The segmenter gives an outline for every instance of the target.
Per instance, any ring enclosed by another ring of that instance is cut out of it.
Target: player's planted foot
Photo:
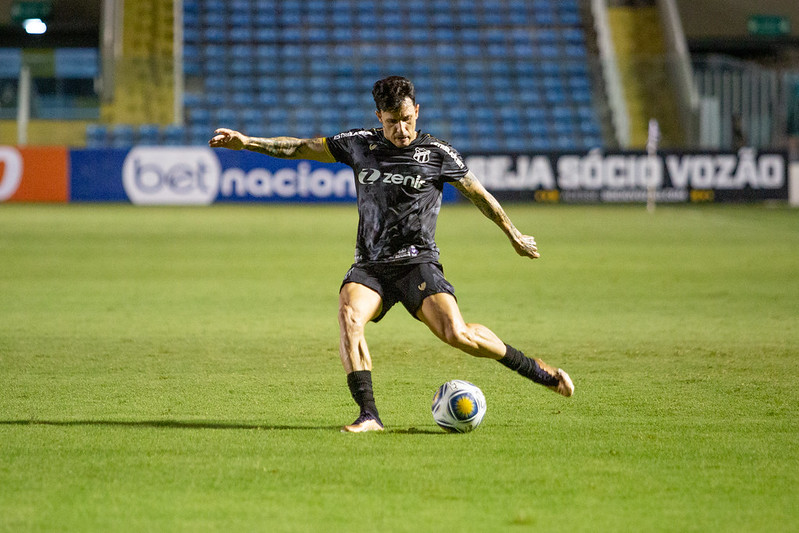
[[[545,385],[551,390],[566,397],[572,396],[574,392],[574,386],[570,377],[566,372],[559,368],[554,368],[543,362],[541,359],[535,358],[535,361],[541,369],[551,376],[552,376],[553,380],[557,379],[557,384],[549,385]]]
[[[361,414],[352,424],[342,427],[341,432],[348,432],[357,433],[371,431],[383,431],[384,427],[382,423],[371,415],[367,414]]]

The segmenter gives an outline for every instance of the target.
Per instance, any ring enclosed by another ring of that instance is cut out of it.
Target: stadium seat
[[[184,127],[177,124],[171,124],[163,128],[163,141],[166,146],[179,146],[185,143],[186,131]]]
[[[161,140],[160,127],[156,124],[145,124],[139,126],[136,133],[136,144],[141,145],[157,145],[161,144]]]
[[[375,79],[392,73],[410,76],[417,85],[417,102],[423,107],[424,127],[434,126],[442,136],[451,134],[466,147],[476,146],[491,133],[494,147],[506,147],[506,135],[519,135],[525,121],[541,120],[541,109],[563,106],[571,111],[569,126],[559,126],[561,133],[536,128],[533,135],[535,147],[564,145],[561,137],[572,137],[572,144],[592,142],[600,137],[598,123],[592,107],[585,38],[577,0],[410,0],[397,4],[368,0],[184,0],[184,72],[202,82],[184,100],[189,124],[198,124],[222,117],[241,119],[247,127],[258,123],[251,106],[273,114],[277,108],[287,111],[282,120],[286,125],[305,132],[376,125],[370,91]],[[300,111],[309,106],[322,109],[330,105],[343,110],[339,117],[318,112],[313,118]],[[452,128],[449,122],[470,114],[480,118]],[[508,124],[495,120],[505,107],[514,109],[513,115],[502,115]],[[408,43],[395,40],[398,31],[407,37]]]
[[[134,130],[132,126],[128,124],[118,124],[113,126],[110,132],[110,136],[111,146],[115,148],[130,148],[134,143]]]
[[[102,148],[106,146],[108,141],[108,130],[106,126],[101,124],[89,124],[86,128],[86,146],[89,148]]]
[[[192,123],[209,123],[211,116],[210,112],[207,108],[201,107],[194,107],[187,110],[186,116],[188,121]]]

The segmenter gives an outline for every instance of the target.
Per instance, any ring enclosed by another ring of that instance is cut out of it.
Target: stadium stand
[[[185,127],[176,132],[174,127],[162,128],[161,143],[205,143],[215,127],[226,126],[259,136],[282,135],[306,136],[334,134],[345,129],[378,125],[372,113],[371,86],[377,78],[392,74],[407,75],[416,84],[422,117],[420,127],[451,142],[462,151],[585,149],[603,145],[589,71],[584,24],[578,0],[410,0],[396,4],[371,0],[183,0],[184,24]]]

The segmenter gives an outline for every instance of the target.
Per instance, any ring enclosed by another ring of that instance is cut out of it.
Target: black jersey
[[[385,138],[382,129],[360,129],[348,131],[326,139],[328,149],[336,160],[352,167],[355,177],[359,215],[355,260],[356,264],[381,263],[418,263],[438,260],[439,252],[434,240],[437,219],[440,209],[444,182],[459,181],[467,172],[467,168],[458,152],[444,142],[428,134],[417,132],[417,138],[407,147],[397,147]]]

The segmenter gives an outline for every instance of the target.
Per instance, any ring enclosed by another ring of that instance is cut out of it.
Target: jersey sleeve
[[[358,133],[363,130],[351,130],[347,132],[340,133],[334,136],[324,138],[329,151],[336,161],[352,166],[353,162],[352,154],[356,143],[360,137]]]
[[[442,153],[441,177],[447,182],[458,181],[466,175],[469,170],[459,152],[447,143],[441,142],[435,143]]]

